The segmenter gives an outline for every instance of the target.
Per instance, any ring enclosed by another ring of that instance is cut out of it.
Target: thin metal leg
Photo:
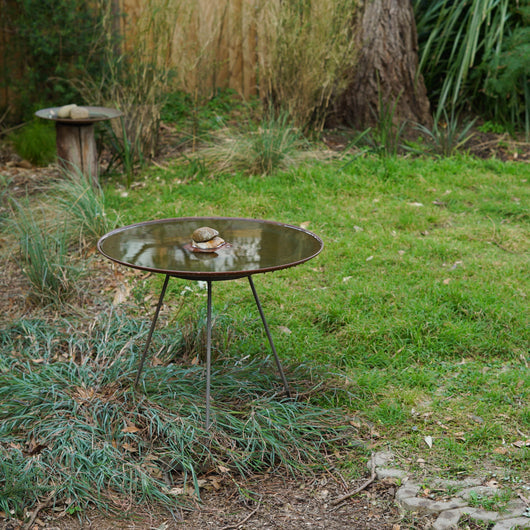
[[[212,310],[212,283],[209,279],[207,282],[208,291],[207,300],[207,337],[206,360],[207,367],[206,380],[206,411],[205,428],[209,430],[210,424],[210,396],[211,374],[211,346],[212,324],[212,320],[211,316]]]
[[[146,342],[144,350],[139,365],[135,381],[135,388],[137,387],[144,363],[150,344],[152,336],[159,314],[163,301],[168,283],[170,276],[166,275],[162,290],[159,299],[157,307],[153,318],[148,336]]]
[[[270,333],[269,328],[258,297],[253,281],[251,276],[248,276],[249,283],[255,299],[268,339],[270,345],[274,355],[277,367],[284,385],[285,392],[288,397],[291,397],[290,389],[281,364],[275,348],[272,337]]]

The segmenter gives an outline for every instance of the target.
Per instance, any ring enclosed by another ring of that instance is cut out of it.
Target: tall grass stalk
[[[68,255],[68,231],[66,223],[55,226],[51,226],[46,223],[46,215],[42,215],[38,221],[29,206],[25,206],[17,202],[13,202],[16,214],[11,224],[18,238],[22,271],[31,284],[33,298],[43,304],[60,304],[67,300],[75,291],[76,280],[79,276],[80,272],[71,262]]]
[[[346,88],[349,73],[354,65],[355,49],[352,26],[357,0],[320,0],[294,4],[277,0],[233,7],[229,2],[214,3],[188,2],[181,0],[149,0],[123,27],[124,40],[121,53],[116,54],[115,18],[107,2],[100,2],[107,42],[105,56],[105,73],[101,79],[79,80],[75,85],[89,102],[112,104],[123,110],[127,124],[127,137],[133,146],[140,136],[144,154],[151,155],[156,143],[156,129],[160,116],[160,109],[168,88],[183,90],[191,96],[194,107],[206,98],[214,96],[219,88],[226,88],[227,81],[241,93],[252,92],[255,83],[261,98],[287,110],[297,126],[322,125],[331,98]],[[232,69],[244,68],[248,68],[257,69],[245,74],[245,83],[230,79]],[[257,68],[253,59],[244,59],[249,53],[257,58]],[[233,46],[227,51],[227,41]],[[243,47],[251,47],[244,53]]]
[[[355,0],[327,0],[300,2],[284,2],[278,0],[262,3],[258,14],[261,48],[259,52],[259,87],[261,96],[286,110],[297,126],[303,128],[312,125],[317,128],[323,124],[331,97],[337,95],[347,87],[348,73],[352,71],[356,52],[355,41],[352,31],[354,15],[357,3]]]
[[[128,188],[131,185],[136,169],[142,167],[145,163],[142,146],[140,142],[140,136],[136,135],[136,141],[133,143],[129,137],[124,117],[120,117],[120,129],[115,125],[104,124],[104,141],[109,146],[112,157],[107,167],[106,171],[111,172],[115,166],[120,167],[125,175],[125,181]]]
[[[8,205],[10,193],[10,186],[13,180],[13,179],[7,176],[0,175],[0,227],[4,224],[7,218],[9,210]]]
[[[371,130],[368,136],[372,141],[374,150],[379,153],[388,156],[396,156],[400,148],[404,131],[407,124],[405,121],[396,124],[396,109],[401,95],[400,93],[394,102],[386,101],[379,86],[378,100],[377,125]]]

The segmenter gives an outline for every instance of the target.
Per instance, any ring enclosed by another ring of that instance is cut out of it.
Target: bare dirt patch
[[[52,530],[111,529],[156,529],[165,530],[185,528],[190,530],[215,529],[268,529],[299,530],[304,528],[336,530],[347,528],[379,530],[398,530],[406,528],[426,528],[426,526],[401,526],[402,518],[394,502],[396,484],[391,481],[381,481],[374,483],[361,494],[336,506],[331,502],[345,493],[347,488],[355,489],[363,480],[344,483],[336,477],[328,474],[317,476],[307,480],[271,475],[250,478],[245,485],[247,489],[245,495],[234,486],[226,486],[217,491],[204,492],[200,503],[196,502],[192,509],[178,510],[171,514],[144,506],[134,507],[123,507],[123,514],[119,516],[106,515],[96,512],[83,513],[80,518],[55,513],[48,508],[38,514],[31,528]],[[17,521],[0,523],[2,529],[20,530],[24,525]],[[421,524],[428,525],[428,519],[423,519]]]

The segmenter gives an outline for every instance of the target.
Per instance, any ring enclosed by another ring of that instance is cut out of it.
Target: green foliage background
[[[504,124],[510,129],[524,129],[530,134],[530,90],[528,81],[530,66],[530,4],[529,0],[473,0],[462,2],[447,0],[413,0],[420,50],[420,66],[433,108],[450,112],[452,107],[463,107],[465,111]],[[108,86],[109,73],[127,72],[131,63],[112,39],[120,39],[113,24],[122,14],[115,13],[106,2],[85,2],[81,0],[11,0],[3,4],[4,31],[8,31],[3,60],[3,82],[14,94],[14,120],[19,122],[28,118],[36,108],[51,103],[75,101],[94,104],[83,100],[81,87]],[[264,19],[273,29],[271,35],[281,36],[277,56],[271,56],[268,65],[259,65],[262,82],[271,84],[268,96],[273,95],[278,108],[288,108],[293,119],[300,113],[299,106],[326,108],[334,88],[318,94],[322,101],[311,105],[304,103],[305,95],[314,93],[309,79],[319,78],[319,87],[337,87],[345,70],[337,66],[340,57],[349,57],[346,63],[354,61],[351,47],[339,47],[342,51],[332,54],[332,49],[340,31],[333,29],[337,16],[332,16],[306,35],[309,25],[286,24],[278,14]],[[158,7],[166,13],[162,26],[136,47],[143,50],[165,49],[175,26],[180,4],[169,1]],[[121,74],[116,79],[125,92],[135,93],[141,101],[145,89]],[[144,52],[144,65],[135,68],[149,77],[153,70],[153,56]],[[316,9],[318,21],[325,19],[317,2],[304,2],[300,16]],[[334,7],[333,13],[352,13],[351,0],[340,0]],[[310,45],[325,53],[324,61],[315,61],[316,52],[310,54],[309,61],[304,53]],[[312,69],[316,63],[328,65],[316,74]],[[169,89],[170,79],[162,75],[163,81]],[[268,82],[265,73],[270,70],[272,74]],[[147,23],[155,23],[154,13]],[[348,35],[346,39],[354,40],[354,35]],[[128,96],[126,101],[136,101]]]
[[[5,69],[5,77],[4,82],[18,94],[16,101],[14,114],[16,119],[27,119],[39,104],[52,101],[69,101],[78,98],[78,94],[71,86],[68,80],[95,71],[99,68],[98,45],[99,18],[98,13],[91,3],[80,0],[18,0],[5,6],[6,26],[12,29],[4,53]]]

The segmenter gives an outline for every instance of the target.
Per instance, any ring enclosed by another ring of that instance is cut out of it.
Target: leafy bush
[[[20,130],[10,135],[9,138],[13,144],[18,155],[36,165],[41,166],[46,166],[55,160],[56,156],[56,150],[55,129],[51,124],[40,121],[31,122]]]
[[[6,71],[7,75],[5,81],[16,93],[12,106],[16,108],[16,119],[27,119],[36,107],[51,102],[57,104],[75,99],[77,93],[68,82],[69,78],[87,73],[94,74],[99,68],[99,61],[97,45],[100,41],[98,34],[100,28],[97,10],[92,3],[79,0],[56,0],[52,2],[39,0],[19,0],[15,2],[4,3],[2,7],[2,17],[6,17],[6,27],[13,29],[5,51]]]

